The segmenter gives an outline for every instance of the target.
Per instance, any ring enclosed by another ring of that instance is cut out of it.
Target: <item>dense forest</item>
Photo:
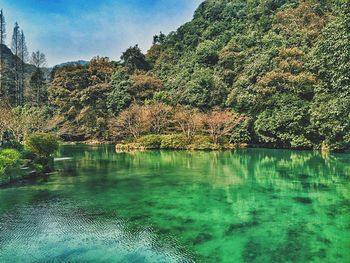
[[[26,85],[23,80],[22,68],[26,61],[19,50],[14,54],[17,62],[11,67],[1,60],[1,96],[0,141],[10,137],[22,140],[26,134],[38,131],[54,132],[65,140],[81,141],[92,140],[122,142],[138,142],[153,148],[185,148],[182,143],[201,149],[213,148],[221,144],[248,144],[282,148],[348,150],[350,146],[350,7],[349,1],[325,0],[207,0],[202,3],[195,12],[193,19],[174,32],[154,36],[152,47],[144,55],[137,44],[124,51],[119,61],[112,61],[104,57],[95,57],[87,64],[71,63],[54,68],[47,78],[42,68],[46,58],[40,51],[32,54],[33,71]],[[10,85],[5,70],[14,72]]]

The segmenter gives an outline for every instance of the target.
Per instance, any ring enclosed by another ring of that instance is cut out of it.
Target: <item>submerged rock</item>
[[[193,244],[196,245],[201,244],[208,241],[213,239],[213,236],[211,234],[207,233],[201,233],[193,240]]]
[[[312,203],[312,199],[308,197],[295,197],[293,198],[296,202],[300,203],[305,204],[310,204]]]

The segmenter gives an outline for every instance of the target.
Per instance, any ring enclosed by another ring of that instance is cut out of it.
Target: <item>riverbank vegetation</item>
[[[53,159],[52,154],[58,150],[58,141],[56,137],[50,134],[38,133],[34,133],[25,138],[22,145],[14,140],[10,140],[0,146],[0,185],[9,183],[26,178],[34,177],[48,173],[53,171]]]
[[[152,47],[144,55],[137,45],[129,48],[122,54],[120,61],[111,61],[107,58],[95,57],[87,65],[75,64],[55,67],[51,72],[51,77],[40,88],[46,99],[36,101],[36,106],[15,108],[8,113],[17,118],[17,125],[7,126],[18,138],[33,131],[51,131],[67,141],[83,141],[87,140],[110,141],[148,148],[225,148],[244,143],[280,148],[311,149],[321,148],[342,151],[350,149],[350,49],[350,5],[343,1],[284,0],[278,1],[207,0],[203,2],[195,12],[193,20],[167,35],[161,34],[155,36]],[[33,122],[25,122],[29,117]]]

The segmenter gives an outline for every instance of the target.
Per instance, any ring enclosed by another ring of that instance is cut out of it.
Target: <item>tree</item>
[[[60,133],[69,139],[79,138],[80,139],[88,139],[107,138],[107,131],[108,115],[107,105],[108,97],[111,91],[110,78],[110,73],[113,66],[107,58],[95,59],[91,60],[91,65],[82,66],[80,65],[69,65],[55,70],[52,80],[49,87],[49,101],[57,110],[62,121],[56,125]]]
[[[140,74],[135,74],[131,77],[132,83],[132,84],[129,89],[129,92],[133,99],[138,102],[141,102],[147,99],[152,99],[155,92],[157,92],[163,90],[163,85],[162,81],[150,74],[138,73]]]
[[[196,50],[197,61],[200,63],[206,64],[209,65],[215,65],[218,61],[219,56],[218,55],[218,46],[216,42],[209,40],[207,40],[199,44]]]
[[[45,88],[46,83],[45,80],[46,80],[43,72],[41,68],[36,68],[32,75],[31,76],[30,81],[30,85],[32,97],[31,100],[33,104],[40,105],[48,100],[47,99],[47,92]]]
[[[24,105],[24,101],[25,83],[25,64],[28,60],[28,51],[26,43],[25,36],[23,31],[22,29],[20,33],[19,46],[19,56],[20,62],[19,60],[20,66],[20,74],[19,85],[20,99],[19,103],[20,105]]]
[[[37,51],[32,53],[30,61],[33,66],[37,67],[31,76],[30,81],[31,93],[32,101],[37,105],[41,105],[41,104],[46,102],[47,100],[47,94],[46,81],[44,73],[41,67],[43,67],[46,63],[46,58],[44,54],[39,51]]]
[[[320,14],[317,14],[317,10],[314,5],[308,0],[301,0],[299,5],[295,8],[291,7],[277,13],[276,16],[276,21],[273,29],[287,37],[289,41],[294,42],[291,44],[304,44],[305,41],[307,45],[312,44],[317,38],[320,33],[326,22],[326,17]]]
[[[110,62],[108,57],[101,57],[97,56],[92,59],[88,65],[88,69],[90,76],[91,74],[92,83],[109,83],[114,69],[112,63]]]
[[[350,10],[348,4],[342,4],[341,13],[338,18],[328,24],[324,29],[320,38],[312,54],[312,60],[310,65],[315,74],[317,74],[319,81],[316,87],[316,94],[311,106],[311,122],[320,134],[322,143],[331,149],[339,150],[350,149],[350,76],[349,78],[350,67]]]
[[[136,139],[150,131],[150,125],[148,112],[145,107],[137,104],[132,104],[129,108],[123,111],[115,118],[111,119],[109,125],[110,129],[110,133],[116,138],[128,138],[132,137]]]
[[[108,110],[111,114],[115,116],[119,114],[125,107],[129,106],[129,105],[131,101],[131,96],[129,93],[129,89],[132,84],[126,71],[122,68],[123,69],[116,70],[112,75],[110,84],[111,86],[111,91],[108,95],[107,102],[107,106]]]
[[[143,70],[145,71],[149,69],[149,65],[146,60],[145,56],[141,51],[137,44],[133,47],[129,47],[126,51],[122,53],[121,60],[122,60],[124,65],[128,68],[129,72],[132,73],[136,71],[137,70]]]
[[[277,67],[271,71],[263,75],[258,81],[256,90],[261,97],[261,99],[266,99],[271,98],[274,93],[290,93],[295,94],[306,100],[312,100],[314,93],[314,85],[316,82],[315,76],[306,69],[305,64],[303,60],[304,52],[298,48],[294,47],[292,48],[283,48],[279,50],[279,56],[275,60],[277,63]]]
[[[12,51],[15,56],[15,65],[14,70],[15,80],[14,78],[15,86],[15,92],[14,90],[15,98],[15,103],[16,107],[21,105],[22,98],[20,82],[20,68],[21,64],[20,59],[20,50],[21,38],[19,26],[17,22],[16,21],[13,31],[11,46]]]
[[[238,126],[241,122],[245,120],[245,116],[232,112],[228,110],[222,111],[215,111],[215,110],[208,113],[205,117],[204,122],[207,127],[207,131],[211,138],[213,143],[216,144],[222,139],[229,136],[234,128]]]
[[[11,110],[12,112],[12,117],[8,123],[8,130],[17,142],[22,142],[26,135],[35,132],[39,132],[43,131],[46,123],[46,118],[45,109],[34,107],[18,107]]]
[[[185,85],[184,91],[180,92],[180,94],[175,95],[179,98],[175,98],[182,104],[187,105],[205,110],[212,107],[216,105],[221,106],[226,99],[226,94],[225,85],[217,78],[212,70],[207,68],[200,68],[195,70],[190,76],[191,79]]]
[[[6,27],[5,18],[3,12],[3,11],[1,8],[0,15],[0,97],[1,99],[5,99],[6,97],[6,89],[3,84],[3,76],[4,72],[3,68],[4,66],[3,47],[5,45],[6,33]]]
[[[164,35],[161,31],[159,35],[157,35],[153,36],[153,45],[159,44],[163,44],[164,43],[166,38],[165,33]]]
[[[160,134],[164,133],[171,123],[172,111],[172,107],[168,106],[163,103],[154,103],[146,106],[146,110],[148,111],[147,116],[148,114],[149,118],[151,133],[156,134]]]
[[[10,124],[12,119],[13,119],[13,114],[10,107],[7,106],[9,105],[0,105],[0,146],[4,141],[4,137],[5,133],[9,131]]]
[[[175,109],[174,117],[174,121],[176,129],[181,132],[186,136],[189,141],[194,137],[194,135],[202,129],[204,124],[204,115],[201,113],[196,109],[192,109],[182,106],[177,106]]]
[[[46,62],[46,59],[45,54],[44,54],[39,51],[35,51],[37,52],[33,52],[31,56],[31,61],[30,59],[31,64],[38,68],[40,68],[44,66],[45,66]]]

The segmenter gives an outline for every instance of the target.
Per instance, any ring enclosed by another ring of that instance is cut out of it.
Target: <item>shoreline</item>
[[[124,152],[140,151],[163,150],[167,150],[190,151],[224,151],[240,149],[262,149],[279,150],[302,151],[307,151],[318,152],[324,155],[333,153],[338,154],[346,154],[350,153],[350,151],[325,151],[321,149],[313,149],[311,148],[307,149],[299,148],[277,147],[267,145],[263,144],[241,144],[238,146],[224,147],[220,147],[213,149],[200,149],[186,148],[172,149],[152,148],[148,148],[143,146],[133,147],[128,146],[134,143],[123,143],[112,141],[86,140],[88,141],[63,141],[60,145],[88,145],[92,146],[105,145],[113,145],[117,151]]]

